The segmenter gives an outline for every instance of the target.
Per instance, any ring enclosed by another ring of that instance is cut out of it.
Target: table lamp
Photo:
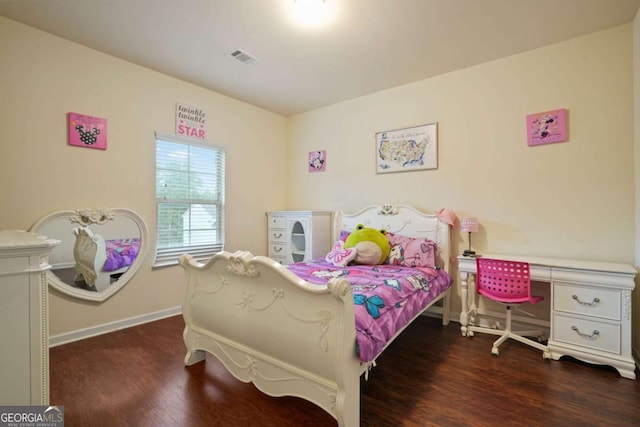
[[[477,218],[464,218],[461,223],[461,230],[464,232],[468,232],[469,234],[468,241],[469,239],[469,249],[463,252],[463,256],[475,256],[476,252],[471,250],[471,233],[479,232],[479,224]]]

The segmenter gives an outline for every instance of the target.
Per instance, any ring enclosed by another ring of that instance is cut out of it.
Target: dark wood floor
[[[471,339],[461,337],[457,322],[443,328],[437,319],[422,317],[409,327],[379,359],[368,380],[362,379],[361,426],[599,426],[640,426],[640,382],[621,378],[613,369],[588,365],[574,360],[544,361],[540,352],[513,341],[502,346],[500,357],[492,356],[490,350],[494,337],[478,334]],[[337,425],[332,417],[310,403],[291,397],[273,398],[260,393],[253,385],[240,382],[230,375],[214,357],[208,355],[205,362],[189,367],[183,365],[184,349],[181,335],[184,324],[181,315],[171,318],[53,348],[50,352],[51,404],[64,405],[66,427],[85,426],[277,426],[316,427]]]

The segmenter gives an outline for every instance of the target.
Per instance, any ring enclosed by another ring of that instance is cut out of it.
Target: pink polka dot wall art
[[[68,115],[68,131],[69,145],[97,149],[106,150],[107,146],[107,119],[69,112]]]

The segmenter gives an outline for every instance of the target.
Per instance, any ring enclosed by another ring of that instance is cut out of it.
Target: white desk
[[[532,280],[551,283],[551,294],[550,333],[548,344],[552,359],[557,360],[564,355],[571,356],[586,362],[614,366],[624,378],[635,379],[635,364],[631,352],[631,292],[635,286],[634,278],[637,272],[631,265],[621,264],[495,254],[483,254],[482,257],[528,262]],[[468,336],[468,327],[477,314],[475,281],[476,267],[476,258],[460,256],[458,258],[461,286],[462,310],[460,317],[462,336]]]

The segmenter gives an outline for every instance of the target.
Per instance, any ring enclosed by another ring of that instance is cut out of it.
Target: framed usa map
[[[437,169],[437,123],[430,124],[394,130],[384,131],[376,133],[376,174],[420,170]]]

